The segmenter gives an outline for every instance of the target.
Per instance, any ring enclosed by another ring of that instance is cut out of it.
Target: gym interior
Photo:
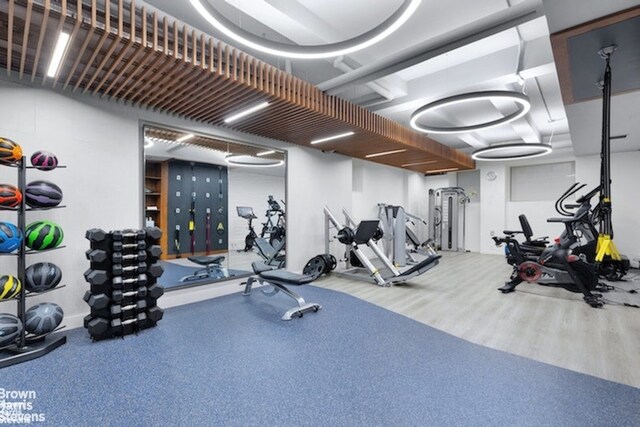
[[[0,424],[87,425],[568,425],[640,426],[640,223],[637,215],[640,175],[640,5],[637,0],[401,0],[348,2],[295,0],[3,0],[0,9]]]

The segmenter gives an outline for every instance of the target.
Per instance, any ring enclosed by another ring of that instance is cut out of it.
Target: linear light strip
[[[191,133],[189,133],[177,139],[176,142],[180,143],[191,139],[195,137],[195,135]]]
[[[448,169],[431,170],[426,172],[426,174],[430,174],[447,172],[456,171],[460,169],[458,168],[446,168]]]
[[[231,123],[239,120],[245,117],[261,110],[265,108],[269,105],[269,102],[264,102],[259,104],[242,111],[229,117],[225,119],[225,123]]]
[[[327,137],[314,140],[309,143],[312,144],[317,144],[334,140],[344,138],[349,136],[354,135],[355,132],[351,131]]]
[[[400,150],[395,150],[383,152],[376,153],[370,154],[365,156],[365,158],[371,158],[384,156],[389,155],[406,152],[408,150],[406,149],[398,149]]]
[[[403,164],[402,163],[401,167],[409,167],[423,165],[429,164],[433,164],[439,162],[436,160],[432,160],[430,161],[426,161],[413,163]]]
[[[58,37],[50,63],[47,72],[47,76],[51,78],[55,78],[59,70],[60,66],[62,60],[68,44],[70,39],[70,35],[64,32],[61,32]]]
[[[274,150],[268,150],[270,151],[265,151],[257,153],[257,156],[261,157],[263,156],[272,155],[270,154],[274,154],[277,152]]]

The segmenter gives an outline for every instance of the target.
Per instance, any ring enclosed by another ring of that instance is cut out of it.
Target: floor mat
[[[347,295],[305,285],[298,290],[309,301],[324,305],[322,310],[288,322],[279,319],[293,301],[280,294],[269,298],[257,289],[248,297],[236,294],[167,310],[158,327],[127,338],[91,343],[86,330],[69,331],[69,343],[45,357],[1,370],[1,389],[34,391],[30,413],[44,415],[48,425],[99,426],[290,425],[370,426],[375,425],[483,425],[554,426],[637,425],[640,418],[640,390],[476,345]]]

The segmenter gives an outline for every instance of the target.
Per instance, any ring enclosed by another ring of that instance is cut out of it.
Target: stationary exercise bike
[[[252,250],[255,245],[255,240],[258,236],[253,228],[252,221],[258,217],[254,213],[252,207],[245,207],[237,206],[237,212],[238,216],[247,220],[249,232],[245,238],[245,247],[241,251],[247,252]]]
[[[596,193],[592,192],[578,199],[579,205],[562,205],[568,196],[575,193],[584,186],[573,186],[561,196],[556,205],[559,211],[564,207],[578,208],[571,217],[559,218],[549,218],[547,222],[564,223],[565,230],[552,246],[542,247],[547,242],[542,239],[531,241],[531,230],[523,214],[520,218],[523,231],[504,230],[505,237],[492,237],[497,246],[506,244],[505,253],[508,264],[513,265],[512,279],[499,289],[503,293],[513,292],[518,285],[524,281],[537,283],[541,285],[558,286],[570,291],[582,293],[584,301],[593,307],[602,307],[601,294],[592,292],[593,290],[606,291],[611,288],[600,284],[595,266],[588,262],[587,256],[578,250],[583,246],[589,246],[595,238],[591,232],[593,225],[590,218],[591,210],[590,199]],[[527,241],[522,244],[515,239],[515,234],[525,233]],[[580,245],[580,239],[587,237],[587,243]]]

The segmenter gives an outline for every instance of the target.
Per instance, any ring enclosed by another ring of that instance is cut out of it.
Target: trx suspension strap
[[[191,203],[189,213],[189,221],[188,225],[191,242],[191,254],[194,255],[195,253],[195,210],[196,198],[195,183],[196,177],[194,173],[194,164],[192,161],[191,166]]]
[[[603,109],[602,132],[601,157],[601,171],[600,182],[601,186],[600,197],[599,235],[598,240],[595,260],[597,265],[608,260],[621,261],[621,257],[613,241],[612,211],[611,194],[610,137],[611,101],[611,92],[612,76],[610,62],[611,56],[615,50],[616,46],[609,46],[600,50],[599,53],[606,62],[603,84]]]

